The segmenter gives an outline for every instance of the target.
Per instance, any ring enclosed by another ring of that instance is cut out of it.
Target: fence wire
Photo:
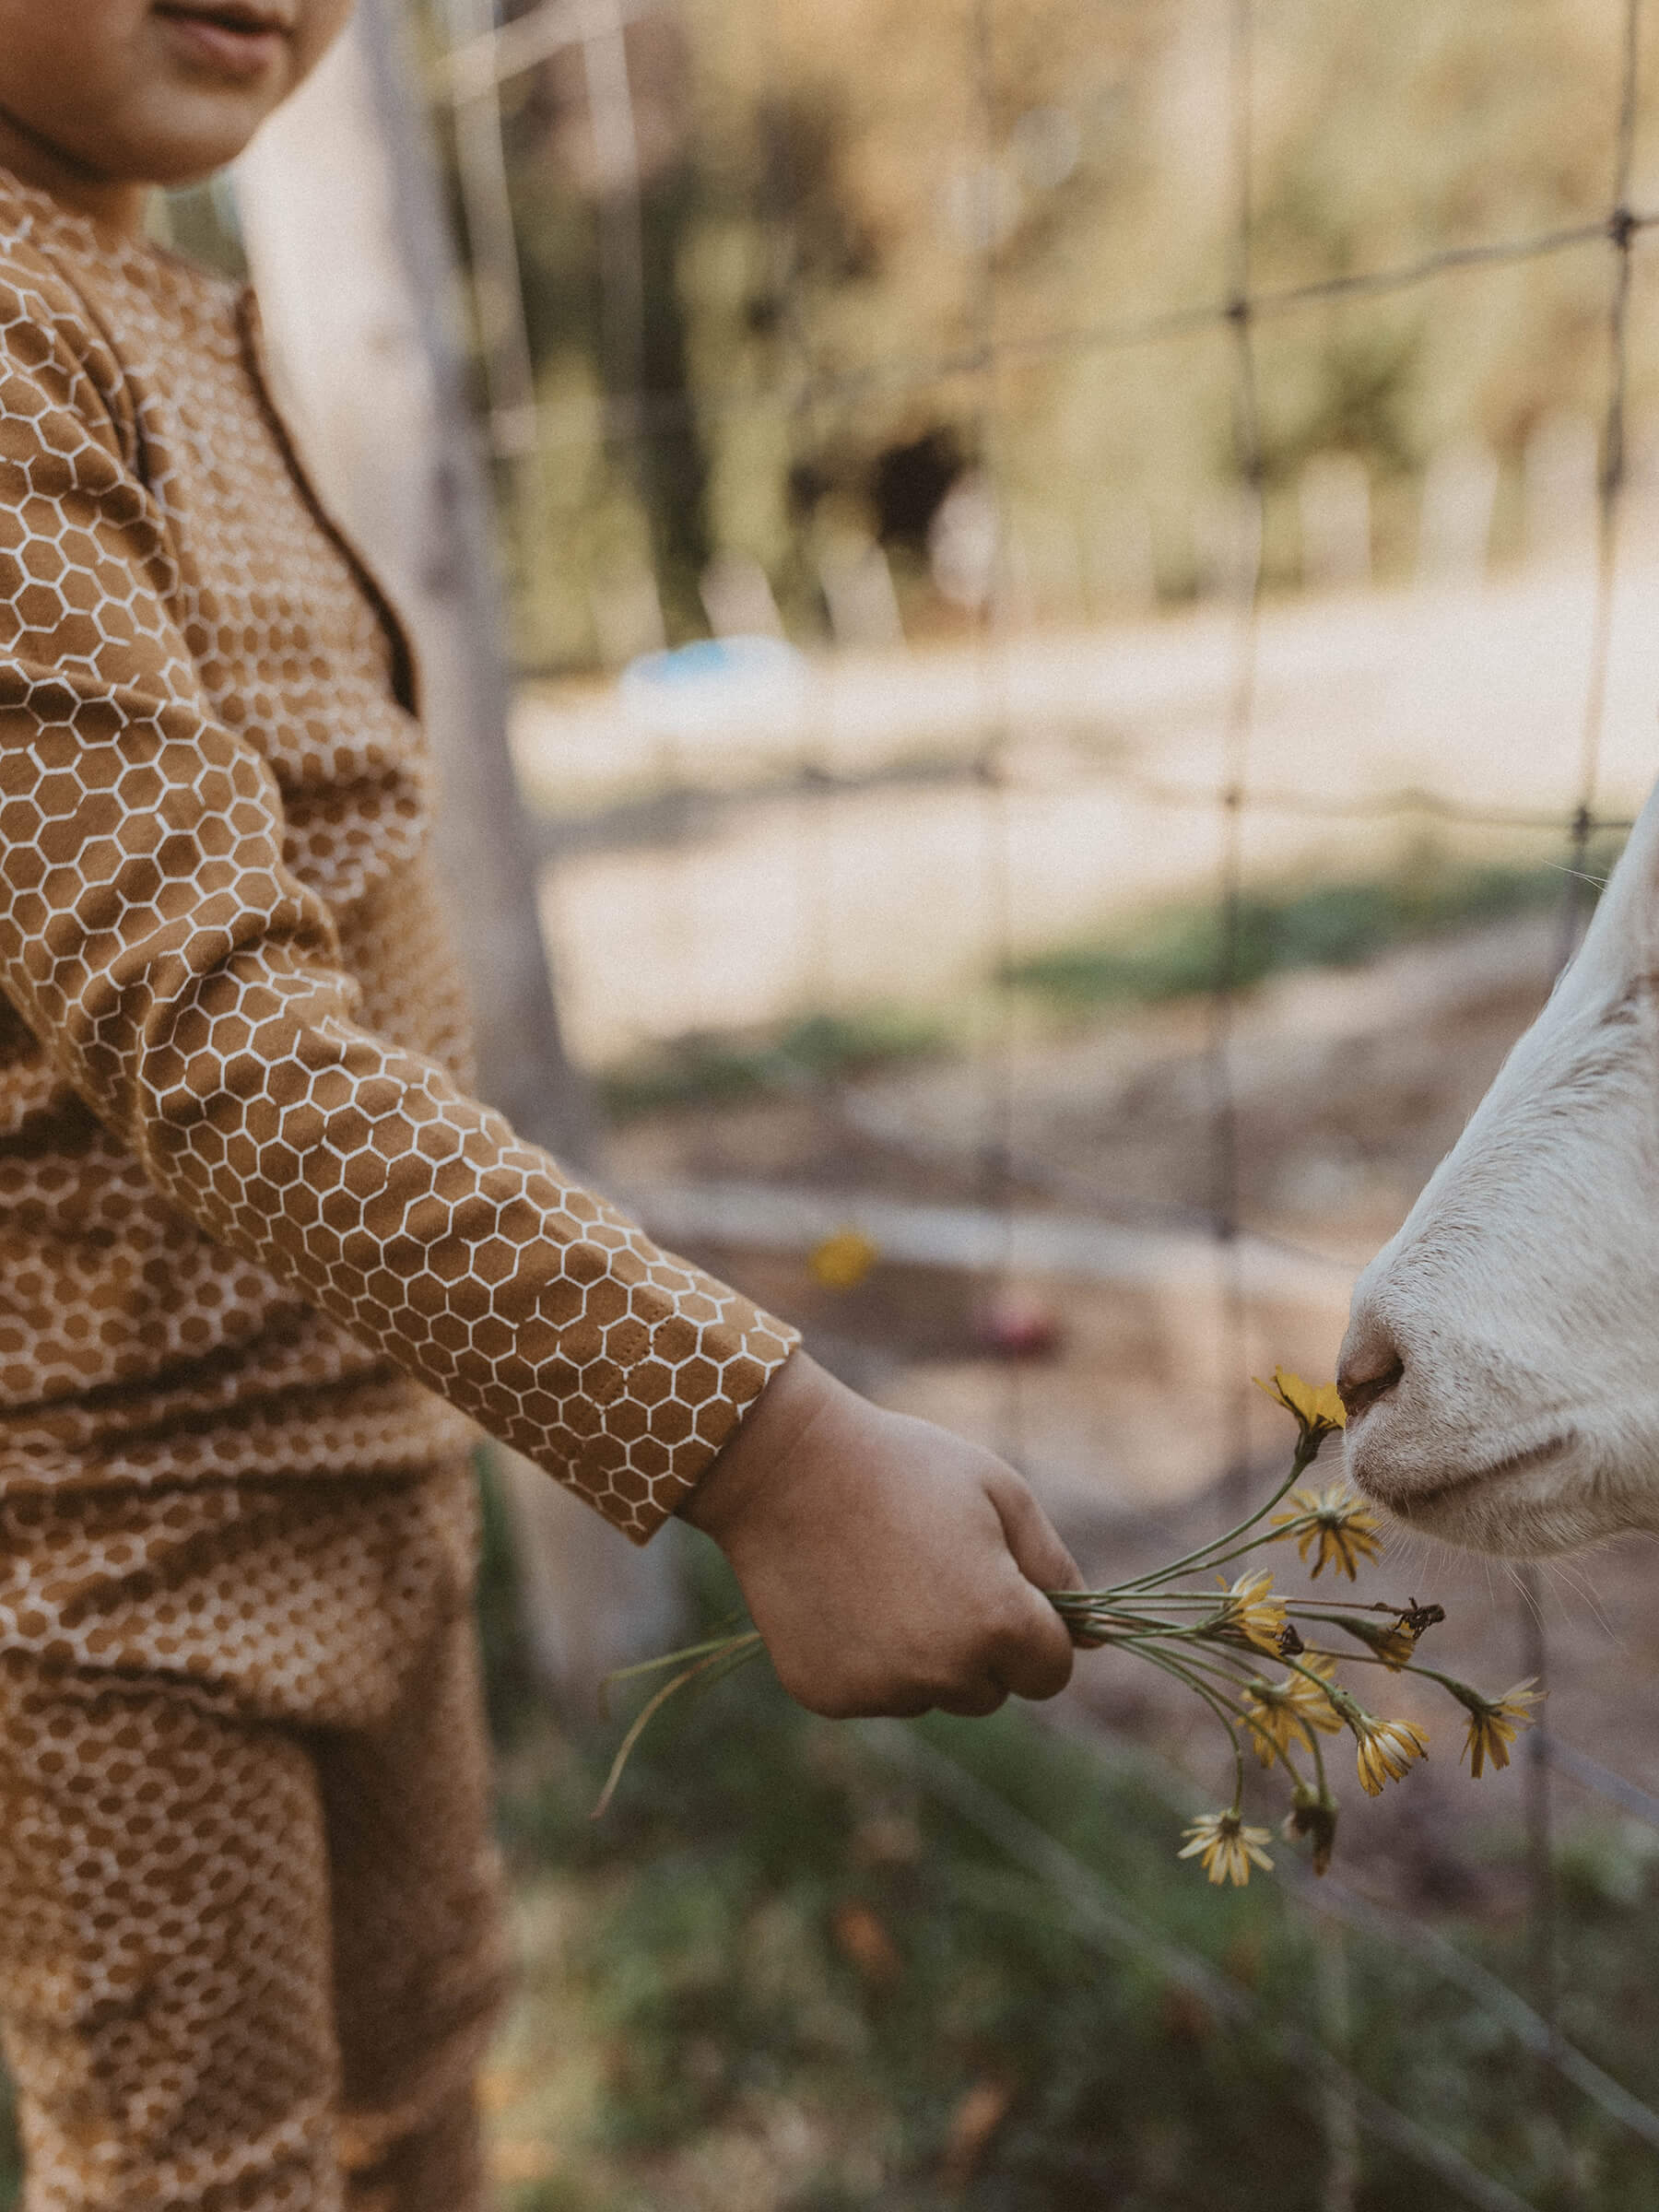
[[[1252,324],[1253,79],[1254,23],[1253,0],[1230,0],[1228,65],[1232,200],[1232,291],[1225,311],[1231,346],[1237,512],[1232,561],[1237,637],[1222,742],[1217,909],[1218,960],[1211,1004],[1208,1053],[1213,1153],[1213,1214],[1221,1277],[1219,1355],[1229,1394],[1224,1492],[1230,1507],[1241,1504],[1249,1484],[1249,1303],[1239,1245],[1241,1191],[1239,1110],[1233,1073],[1234,1025],[1240,987],[1243,889],[1243,815],[1255,717],[1264,558],[1263,452]]]
[[[1618,126],[1610,206],[1604,229],[1613,261],[1606,326],[1606,404],[1598,475],[1596,569],[1594,629],[1581,735],[1577,798],[1569,836],[1562,891],[1559,964],[1571,960],[1582,931],[1588,846],[1595,827],[1619,528],[1627,472],[1626,398],[1629,380],[1629,310],[1634,220],[1628,206],[1638,104],[1641,0],[1626,0]],[[1525,1745],[1524,1781],[1530,1876],[1534,2002],[1558,2041],[1564,1963],[1555,1845],[1550,1753],[1553,1727],[1548,1712],[1549,1652],[1538,1569],[1529,1563],[1519,1571],[1517,1594],[1523,1668],[1546,1694],[1535,1735]]]
[[[852,370],[827,371],[805,365],[792,377],[692,392],[626,391],[606,394],[603,431],[609,441],[682,432],[694,420],[763,408],[791,413],[811,404],[843,404],[877,394],[984,375],[989,368],[1060,355],[1131,351],[1348,300],[1381,298],[1417,290],[1444,276],[1515,265],[1611,243],[1627,275],[1635,240],[1659,224],[1659,213],[1626,205],[1636,116],[1621,85],[1618,189],[1602,218],[1502,239],[1445,247],[1395,265],[1332,274],[1288,285],[1251,287],[1243,229],[1235,229],[1234,283],[1225,297],[1144,315],[1012,335],[999,333],[982,314],[971,346],[933,355],[889,356]],[[541,0],[500,29],[469,39],[443,56],[434,73],[433,93],[459,117],[480,105],[500,123],[500,87],[566,49],[615,40],[629,23],[668,11],[673,0]],[[1235,192],[1248,194],[1249,125],[1232,100]],[[1234,16],[1235,66],[1248,76],[1248,28]],[[486,211],[476,231],[468,206],[469,247],[488,261]],[[512,451],[521,434],[516,394],[500,442]],[[559,425],[543,420],[543,443],[560,443]],[[1249,220],[1247,196],[1236,205],[1244,226]],[[585,424],[565,434],[573,440],[590,435]]]
[[[992,224],[984,220],[976,260],[974,301],[978,448],[989,484],[995,525],[992,585],[976,618],[982,734],[974,764],[982,794],[982,831],[988,944],[998,972],[1005,972],[1014,952],[1014,894],[1007,754],[1010,727],[1002,632],[1008,606],[1008,533],[1001,467],[998,370],[994,345],[998,313],[998,265]],[[987,1286],[993,1300],[1005,1294],[1012,1271],[1016,1090],[1014,1007],[1006,993],[997,995],[987,1013],[982,1048],[984,1075],[980,1178],[982,1199],[1005,1222],[997,1259]],[[995,0],[973,0],[971,64],[982,174],[989,176],[996,146]],[[998,1447],[1017,1465],[1023,1461],[1023,1379],[1017,1365],[1009,1364],[1003,1380]]]
[[[1046,1897],[1058,1902],[1077,1933],[1114,1959],[1149,1962],[1174,1987],[1188,1990],[1218,2016],[1249,2029],[1302,2069],[1307,2077],[1311,2117],[1318,2124],[1327,2121],[1329,2105],[1321,2092],[1339,2088],[1361,2127],[1387,2148],[1434,2174],[1465,2202],[1485,2212],[1535,2212],[1535,2206],[1377,2092],[1305,2030],[1273,2018],[1247,1986],[1142,1919],[1126,1900],[1113,1894],[1100,1874],[1031,1818],[953,1760],[891,1722],[854,1723],[863,1739],[953,1809],[1041,1885]]]
[[[1353,1933],[1374,1941],[1382,1948],[1413,1957],[1429,1967],[1436,1978],[1460,1990],[1491,2022],[1631,2134],[1659,2151],[1659,2114],[1562,2037],[1559,2028],[1493,1972],[1420,1919],[1361,1895],[1335,1877],[1315,1877],[1296,1859],[1275,1863],[1274,1878],[1305,1906],[1330,1914]],[[1071,1738],[1107,1751],[1132,1769],[1171,1807],[1185,1815],[1194,1808],[1194,1792],[1185,1776],[1160,1758],[1091,1717],[1057,1723]],[[1564,1771],[1579,1770],[1583,1780],[1615,1781],[1593,1762],[1558,1744]],[[1651,1818],[1657,1804],[1647,1793],[1630,1791],[1628,1808]]]
[[[1060,356],[1130,352],[1229,328],[1242,312],[1254,323],[1344,300],[1406,293],[1459,272],[1513,266],[1607,244],[1612,232],[1606,221],[1433,253],[1394,267],[1334,276],[1252,294],[1241,303],[1233,297],[1111,324],[994,337],[959,350],[906,357],[889,357],[852,370],[804,371],[797,380],[705,387],[693,393],[642,390],[606,396],[601,413],[603,435],[614,444],[679,433],[700,421],[761,411],[789,414],[808,404],[841,406],[980,376],[990,362],[1001,366]],[[591,432],[585,411],[581,425],[564,426],[554,413],[546,418],[540,436],[549,450],[586,440]],[[1619,210],[1618,235],[1630,245],[1659,225],[1659,211]]]
[[[1624,0],[1612,178],[1606,209],[1595,220],[1441,249],[1403,262],[1281,285],[1255,283],[1253,175],[1254,0],[1229,0],[1230,262],[1225,297],[1163,311],[1012,335],[998,329],[996,241],[982,224],[969,344],[826,371],[813,360],[787,272],[782,288],[787,367],[770,381],[672,392],[644,390],[640,378],[639,175],[629,110],[625,27],[664,8],[664,0],[542,0],[501,24],[492,0],[445,0],[451,42],[433,71],[433,95],[453,112],[494,443],[501,454],[552,456],[593,429],[562,425],[535,396],[507,198],[500,96],[502,85],[571,46],[582,48],[596,129],[607,127],[620,164],[605,265],[611,380],[599,410],[603,440],[626,451],[723,417],[770,410],[798,421],[880,394],[972,380],[978,454],[998,503],[999,373],[1041,358],[1130,353],[1211,332],[1226,335],[1230,360],[1235,527],[1227,580],[1233,638],[1213,781],[1174,782],[1101,758],[1088,772],[1151,803],[1214,817],[1216,956],[1206,1058],[1212,1159],[1208,1204],[1182,1206],[1120,1193],[1027,1154],[1018,1140],[1014,1013],[1005,992],[979,1042],[983,1082],[981,1194],[1006,1231],[991,1288],[1006,1281],[1014,1204],[1022,1188],[1045,1192],[1094,1217],[1182,1229],[1213,1239],[1221,1281],[1218,1361],[1229,1389],[1222,1475],[1236,1485],[1247,1476],[1246,1390],[1251,1361],[1234,1035],[1241,994],[1245,816],[1276,813],[1336,823],[1416,817],[1462,827],[1555,831],[1563,841],[1558,962],[1571,959],[1584,924],[1588,850],[1596,834],[1629,830],[1629,818],[1597,812],[1619,541],[1629,473],[1630,306],[1635,253],[1659,215],[1630,205],[1639,102],[1642,0]],[[1477,805],[1423,787],[1344,797],[1252,783],[1264,582],[1264,457],[1255,335],[1262,324],[1343,300],[1395,297],[1472,274],[1594,251],[1609,257],[1592,631],[1571,813]],[[1524,1769],[1533,1947],[1530,2004],[1431,1930],[1327,1883],[1315,1903],[1350,1929],[1427,1960],[1518,2039],[1553,2083],[1569,2085],[1657,2149],[1659,2116],[1564,2039],[1558,2018],[1564,1967],[1557,1889],[1552,1772],[1659,1828],[1659,1798],[1553,1735],[1547,1719],[1530,1733]],[[1151,1959],[1228,2017],[1268,2030],[1253,1997],[1102,1894],[1098,1876],[969,1775],[888,1727],[865,1734],[1043,1880],[1078,1924],[1111,1949]],[[982,899],[998,973],[1011,967],[1016,935],[1008,803],[1021,773],[1011,755],[1003,589],[992,588],[979,612],[979,741],[962,769],[982,785]],[[1318,2108],[1335,2165],[1353,2123],[1489,2212],[1516,2212],[1524,2201],[1372,2091],[1318,2040],[1295,2030],[1286,2046],[1326,2093]],[[965,64],[987,163],[996,139],[995,0],[973,0]],[[1537,1578],[1524,1574],[1518,1599],[1524,1670],[1547,1680],[1549,1657]],[[808,810],[838,780],[807,739],[794,767],[802,790],[802,868],[815,869]],[[803,953],[806,995],[823,992],[830,933],[819,882]],[[1249,1231],[1250,1239],[1322,1268],[1346,1264],[1300,1241]],[[1011,1369],[1004,1448],[1019,1456],[1018,1371]]]

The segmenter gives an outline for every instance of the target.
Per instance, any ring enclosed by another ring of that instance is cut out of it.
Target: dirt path
[[[1221,748],[1237,635],[1226,618],[1202,610],[1132,629],[1025,637],[988,659],[959,648],[812,665],[783,679],[712,686],[677,717],[646,716],[618,689],[527,693],[518,708],[516,746],[526,789],[543,807],[595,814],[668,786],[712,795],[689,834],[618,843],[601,834],[548,872],[543,913],[577,1051],[598,1063],[657,1037],[764,1021],[798,1008],[895,1000],[924,1005],[976,981],[999,943],[997,870],[1007,868],[1007,942],[1016,950],[1043,947],[1117,912],[1211,880],[1218,849]],[[1339,822],[1318,813],[1420,788],[1465,808],[1567,816],[1576,801],[1592,623],[1589,582],[1575,572],[1531,569],[1460,595],[1383,594],[1293,601],[1266,610],[1262,626],[1245,857],[1252,871],[1364,872],[1426,818]],[[1605,804],[1630,809],[1653,782],[1659,681],[1659,561],[1648,548],[1628,559],[1618,589],[1602,758]],[[1548,836],[1441,828],[1437,834],[1472,849],[1553,853]],[[990,791],[965,769],[998,723],[1006,730],[1001,786]],[[819,780],[781,791],[805,769]]]
[[[1288,975],[1256,991],[1241,1005],[1234,1056],[1246,1227],[1237,1255],[1249,1300],[1241,1364],[1223,1326],[1223,1260],[1203,1221],[1214,1190],[1213,1102],[1202,1008],[1177,1005],[1027,1041],[1013,1064],[1017,1221],[1006,1245],[985,1198],[986,1079],[972,1062],[947,1058],[846,1086],[824,1100],[782,1098],[665,1113],[631,1124],[613,1141],[612,1181],[652,1225],[805,1323],[823,1351],[865,1390],[1017,1453],[1060,1514],[1081,1525],[1201,1492],[1228,1455],[1242,1368],[1332,1371],[1353,1274],[1395,1227],[1547,992],[1556,943],[1549,921],[1531,919],[1396,952],[1359,971]],[[986,1358],[987,1286],[1011,1264],[1002,1295],[1031,1300],[1057,1324],[1053,1352],[1033,1364]],[[834,1226],[855,1226],[883,1247],[881,1263],[855,1290],[833,1293],[814,1282],[806,1260]],[[1266,1401],[1252,1407],[1252,1444],[1271,1453],[1277,1419]]]

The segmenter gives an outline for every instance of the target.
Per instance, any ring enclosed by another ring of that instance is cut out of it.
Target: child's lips
[[[279,57],[288,34],[287,25],[275,11],[232,6],[199,8],[182,5],[161,5],[154,11],[171,44],[197,64],[221,76],[248,81],[263,76]]]

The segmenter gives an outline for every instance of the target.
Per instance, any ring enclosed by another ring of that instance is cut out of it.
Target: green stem
[[[1292,1606],[1305,1618],[1326,1618],[1344,1612],[1364,1612],[1395,1615],[1404,1620],[1414,1609],[1409,1606],[1397,1606],[1388,1601],[1309,1597],[1285,1600],[1288,1606]]]
[[[1412,1608],[1387,1602],[1285,1596],[1280,1599],[1288,1610],[1295,1610],[1304,1618],[1325,1618],[1341,1612],[1364,1612],[1406,1617]],[[1188,1591],[1158,1591],[1156,1600],[1159,1605],[1185,1604],[1216,1606],[1216,1592],[1203,1589]],[[1118,1591],[1050,1593],[1051,1600],[1063,1612],[1076,1608],[1069,1601],[1100,1601],[1102,1605],[1125,1594]],[[1120,1604],[1116,1609],[1131,1613],[1133,1604]],[[1126,1594],[1132,1601],[1136,1594],[1129,1587]]]
[[[1242,1747],[1236,1724],[1229,1717],[1227,1707],[1232,1701],[1221,1699],[1184,1665],[1148,1648],[1140,1655],[1182,1683],[1203,1700],[1226,1729],[1231,1747],[1235,1771],[1234,1812],[1241,1810],[1245,1772]],[[1233,1710],[1242,1717],[1242,1709],[1234,1705]]]
[[[1307,1732],[1309,1743],[1313,1756],[1320,1795],[1324,1798],[1330,1795],[1322,1747],[1319,1739],[1319,1731],[1311,1727]]]
[[[741,1637],[719,1639],[716,1649],[706,1652],[655,1692],[630,1725],[615,1757],[600,1796],[589,1818],[596,1820],[604,1815],[614,1794],[630,1754],[653,1717],[677,1691],[717,1666],[724,1673],[759,1653],[762,1642],[758,1630]]]
[[[1177,1657],[1176,1664],[1248,1691],[1248,1679],[1240,1670],[1241,1662],[1234,1659],[1229,1648],[1218,1651],[1211,1645],[1202,1653],[1183,1649]],[[1243,1715],[1245,1710],[1241,1705],[1234,1708]],[[1266,1653],[1254,1654],[1265,1660]]]
[[[1338,1651],[1309,1646],[1303,1655],[1309,1657],[1325,1656],[1339,1665],[1371,1665],[1383,1667],[1392,1673],[1415,1675],[1437,1683],[1470,1710],[1476,1710],[1468,1701],[1473,1699],[1483,1710],[1496,1701],[1485,1699],[1473,1687],[1431,1667],[1409,1660],[1396,1665],[1371,1651]]]
[[[1203,1564],[1208,1569],[1218,1569],[1260,1549],[1268,1544],[1281,1540],[1281,1531],[1268,1531],[1253,1537],[1248,1541],[1227,1550],[1216,1550],[1205,1558]],[[1229,1543],[1230,1537],[1217,1539],[1218,1544]],[[1277,1500],[1269,1500],[1269,1509]]]
[[[1154,1571],[1120,1587],[1125,1591],[1143,1589],[1167,1581],[1190,1567],[1207,1561],[1211,1553],[1260,1522],[1288,1493],[1313,1462],[1324,1441],[1324,1436],[1311,1445],[1306,1438],[1300,1440],[1288,1474],[1282,1484],[1257,1511],[1207,1544],[1159,1570]]]
[[[605,1678],[606,1687],[662,1671],[671,1666],[753,1640],[759,1632],[752,1630],[746,1631],[725,1631],[665,1654],[612,1670]]]
[[[1237,1724],[1248,1724],[1249,1717],[1241,1702],[1218,1690],[1199,1677],[1206,1673],[1237,1684],[1238,1678],[1185,1653],[1178,1654],[1160,1652],[1155,1643],[1149,1642],[1136,1651],[1138,1655],[1181,1681],[1199,1695],[1231,1732]]]
[[[1330,1702],[1334,1685],[1304,1662],[1311,1657],[1325,1656],[1339,1664],[1346,1663],[1347,1654],[1330,1653],[1316,1649],[1282,1660],[1287,1668],[1314,1684]]]
[[[1124,1607],[1091,1607],[1079,1605],[1064,1605],[1055,1606],[1063,1618],[1088,1630],[1108,1633],[1120,1627],[1128,1633],[1138,1633],[1149,1629],[1166,1630],[1171,1633],[1185,1633],[1185,1624],[1174,1621],[1163,1622],[1156,1616]],[[1208,1600],[1210,1610],[1216,1610],[1213,1594]]]

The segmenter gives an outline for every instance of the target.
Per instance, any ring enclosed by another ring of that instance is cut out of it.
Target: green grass
[[[1234,984],[1245,989],[1278,973],[1318,967],[1351,968],[1403,944],[1541,911],[1560,903],[1566,879],[1559,865],[1459,863],[1430,848],[1383,876],[1245,892],[1240,902],[1230,965]],[[1225,972],[1223,927],[1218,903],[1185,900],[1158,909],[1130,925],[1010,965],[1005,980],[1070,1009],[1161,1002],[1214,989]]]
[[[1399,946],[1558,907],[1568,880],[1560,865],[1463,862],[1427,843],[1383,874],[1338,881],[1249,889],[1240,902],[1230,965],[1234,985],[1246,991],[1277,974],[1313,968],[1352,968]],[[959,1007],[921,1012],[877,1006],[852,1013],[810,1015],[755,1030],[694,1033],[665,1042],[602,1074],[597,1083],[604,1109],[618,1122],[650,1112],[809,1093],[815,1087],[950,1051],[969,1026]],[[1105,933],[1011,963],[997,981],[1069,1018],[1156,1005],[1213,991],[1223,975],[1222,924],[1215,899],[1170,901],[1125,919]],[[1585,873],[1599,877],[1611,863],[1599,850]]]
[[[1065,1844],[1107,1900],[1240,1984],[1260,2008],[1261,2030],[1243,2031],[1147,1959],[1101,1944],[1038,1872],[1010,1859],[908,1764],[857,1730],[811,1721],[755,1668],[648,1735],[604,1824],[586,1819],[604,1759],[569,1751],[502,1805],[503,1835],[524,1882],[554,1880],[575,1895],[563,2028],[606,2053],[582,2137],[558,2180],[508,2199],[514,2212],[604,2212],[615,2206],[689,2204],[664,2176],[759,2112],[798,2114],[820,2147],[779,2212],[1051,2212],[1083,2204],[1135,2212],[1321,2212],[1325,2168],[1316,2082],[1275,2041],[1285,2028],[1317,2036],[1321,2018],[1310,1925],[1269,1880],[1218,1894],[1172,1856],[1182,1817],[1131,1763],[1105,1763],[1012,1712],[988,1724],[920,1723],[915,1735]],[[1659,2206],[1659,2163],[1571,2091],[1552,2107],[1531,2061],[1465,1997],[1371,1940],[1350,1941],[1351,2051],[1367,2083],[1547,2212],[1583,2202],[1645,2212]],[[1641,2094],[1659,2094],[1659,1936],[1653,1857],[1606,1828],[1569,1842],[1564,1880],[1574,2036]],[[1359,2212],[1450,2212],[1464,2200],[1412,2160],[1366,2143]],[[1523,1936],[1454,1924],[1449,1932],[1512,1979],[1525,1972]],[[641,2194],[587,2194],[578,2176],[583,2149],[638,2182]],[[971,2157],[961,2147],[975,2097],[1001,2112]],[[1562,2128],[1588,2194],[1571,2194]]]
[[[518,2031],[511,2064],[534,2089],[580,2050],[593,2064],[548,2128],[548,2171],[501,2188],[502,2212],[688,2212],[705,2204],[714,2146],[797,2127],[814,2147],[769,2203],[779,2212],[1323,2212],[1325,2167],[1317,2085],[1277,2040],[1285,2029],[1317,2037],[1322,2018],[1310,1925],[1268,1879],[1241,1894],[1215,1892],[1173,1856],[1182,1815],[1135,1759],[1102,1760],[1012,1711],[988,1724],[930,1720],[898,1738],[953,1765],[1065,1846],[1104,1900],[1245,1991],[1260,2023],[1246,2032],[1144,1955],[1100,1939],[1078,1907],[957,1809],[929,1766],[891,1755],[893,1738],[812,1720],[758,1666],[674,1712],[647,1736],[605,1822],[587,1818],[619,1723],[583,1744],[542,1735],[513,1615],[504,1524],[491,1512],[480,1602],[495,1722],[511,1756],[499,1824],[520,1898],[558,1900],[563,1935],[556,1976],[525,1993],[544,2042]],[[1659,2212],[1659,2161],[1571,2090],[1553,2099],[1515,2043],[1455,1990],[1371,1938],[1348,1938],[1351,2057],[1366,2082],[1546,2212]],[[1604,1821],[1568,1832],[1559,1856],[1569,2034],[1640,2095],[1659,2099],[1659,1857],[1651,1833]],[[1357,2212],[1457,2212],[1464,2200],[1414,2162],[1363,2138]],[[1446,1932],[1513,1982],[1525,1972],[1524,1930],[1441,1920]],[[15,2205],[19,2170],[8,2103],[0,2083],[0,2206]],[[730,1609],[730,1586],[712,1581],[703,1596],[712,1618]]]
[[[876,1007],[853,1015],[813,1014],[758,1031],[740,1033],[696,1033],[667,1042],[604,1074],[598,1082],[602,1104],[612,1117],[621,1119],[670,1106],[730,1102],[752,1097],[805,1093],[826,1082],[867,1073],[880,1066],[939,1052],[950,1041],[948,1027],[935,1018]]]

